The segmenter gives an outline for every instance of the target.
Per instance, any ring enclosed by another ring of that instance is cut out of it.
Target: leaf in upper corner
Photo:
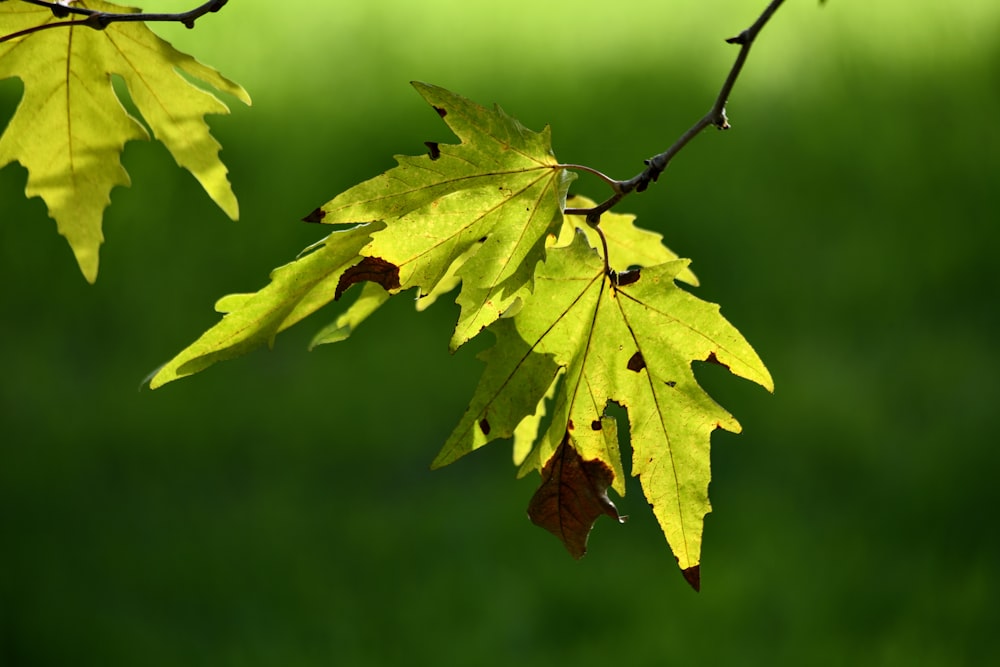
[[[521,467],[521,474],[546,468],[568,433],[568,443],[584,461],[602,461],[613,474],[609,484],[621,495],[625,493],[617,438],[605,432],[606,409],[611,400],[627,409],[632,445],[632,474],[637,477],[682,570],[693,583],[700,561],[703,518],[710,508],[708,498],[710,433],[718,427],[737,432],[740,424],[703,391],[692,372],[691,361],[711,360],[723,365],[733,373],[772,389],[771,377],[755,352],[735,328],[720,315],[718,306],[699,300],[674,283],[688,263],[682,259],[643,268],[619,285],[605,274],[602,259],[579,232],[569,246],[550,249],[536,276],[534,295],[514,318],[500,320],[492,326],[498,342],[481,356],[487,365],[469,408],[433,463],[437,468],[497,438],[509,438],[522,421],[532,415],[559,372],[564,373],[553,396],[549,428],[539,437]]]
[[[225,296],[216,303],[216,310],[225,313],[224,318],[157,371],[150,382],[152,389],[174,380],[198,372],[218,361],[241,355],[264,344],[271,344],[275,336],[336,298],[338,286],[345,272],[357,264],[359,250],[368,242],[373,232],[385,226],[381,223],[371,223],[331,234],[324,240],[314,245],[296,260],[273,271],[270,284],[256,293]],[[341,340],[351,333],[349,327]]]
[[[126,141],[149,138],[143,126],[124,109],[112,86],[111,75],[121,76],[138,111],[180,166],[190,171],[224,212],[235,220],[238,216],[238,205],[227,178],[227,170],[217,155],[221,147],[210,134],[203,116],[230,112],[218,98],[187,81],[181,72],[250,104],[246,90],[160,39],[141,22],[114,22],[101,32],[81,25],[48,29],[0,43],[0,78],[19,77],[24,83],[24,96],[0,140],[0,168],[16,160],[28,170],[27,197],[41,196],[60,233],[67,238],[86,279],[92,283],[97,276],[99,247],[103,241],[102,218],[114,186],[131,184],[119,158]],[[0,36],[36,26],[63,22],[48,9],[19,2],[0,2]],[[119,13],[138,11],[98,0],[77,1],[76,7]]]
[[[450,345],[455,349],[498,318],[520,299],[530,293],[535,267],[544,257],[547,237],[561,229],[567,186],[572,177],[554,158],[548,128],[539,133],[529,130],[497,107],[489,110],[444,89],[421,83],[413,85],[462,141],[457,145],[433,143],[429,155],[397,157],[398,166],[343,193],[313,213],[309,219],[329,224],[384,221],[387,228],[375,234],[362,253],[399,267],[399,290],[418,287],[420,295],[434,295],[461,280],[461,291],[457,299],[462,311]]]

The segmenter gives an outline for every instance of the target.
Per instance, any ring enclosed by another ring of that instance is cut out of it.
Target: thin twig
[[[727,39],[727,43],[740,45],[740,50],[711,109],[690,128],[686,131],[665,151],[645,161],[646,169],[632,178],[624,181],[608,181],[615,193],[610,198],[595,207],[582,209],[567,209],[563,212],[568,215],[584,215],[592,226],[599,223],[601,215],[609,210],[631,192],[641,192],[647,189],[649,185],[657,180],[674,156],[707,127],[713,125],[720,129],[730,128],[725,109],[728,99],[745,63],[754,40],[778,8],[783,4],[784,0],[771,0],[770,4],[752,25],[735,37]]]
[[[192,29],[197,19],[210,12],[218,12],[229,0],[211,0],[194,9],[179,13],[117,13],[105,12],[40,0],[20,0],[26,3],[48,8],[56,18],[64,18],[71,15],[82,16],[86,18],[48,23],[29,28],[0,37],[0,43],[15,39],[26,35],[44,30],[78,25],[100,30],[115,22],[179,22]]]

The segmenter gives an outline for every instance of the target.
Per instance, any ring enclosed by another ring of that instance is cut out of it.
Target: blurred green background
[[[406,83],[422,79],[504,108],[534,130],[551,123],[558,158],[629,178],[708,108],[736,52],[722,41],[753,22],[764,0],[481,3],[457,0],[306,2],[233,2],[191,31],[168,25],[160,33],[248,87],[255,105],[211,121],[243,208],[241,222],[230,223],[159,144],[129,144],[124,155],[134,186],[113,191],[98,282],[87,286],[39,199],[24,200],[24,171],[15,165],[0,172],[0,666],[87,665],[766,665],[982,665],[1000,662],[1000,555],[997,412],[1000,383],[997,197],[1000,184],[1000,5],[993,0],[946,3],[789,0],[762,34],[730,103],[731,132],[707,132],[681,154],[656,186],[622,204],[695,265],[702,298],[717,302],[763,356],[777,382],[774,396],[709,366],[698,372],[715,397],[742,421],[744,434],[713,436],[713,512],[707,519],[700,595],[688,589],[635,484],[618,504],[630,523],[597,522],[587,557],[578,563],[524,515],[538,478],[515,480],[508,446],[494,445],[435,473],[427,465],[462,413],[481,372],[474,343],[453,357],[445,349],[457,310],[445,302],[418,316],[405,296],[391,302],[347,343],[306,351],[307,341],[337,310],[322,313],[280,337],[275,347],[155,391],[137,391],[143,377],[216,321],[215,298],[265,285],[267,273],[325,233],[299,218],[344,189],[393,165],[392,154],[422,154],[424,140],[451,141],[449,131]],[[10,118],[22,87],[0,81],[0,119]],[[581,177],[573,189],[599,199],[606,192],[594,178]],[[146,10],[185,10],[192,2],[150,2]]]

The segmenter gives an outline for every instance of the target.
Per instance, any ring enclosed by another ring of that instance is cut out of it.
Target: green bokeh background
[[[394,299],[347,343],[305,351],[310,336],[337,313],[325,311],[280,337],[276,346],[155,391],[137,391],[143,377],[216,321],[215,298],[263,286],[268,272],[325,232],[298,219],[345,188],[393,165],[392,154],[424,152],[424,140],[450,141],[450,133],[406,83],[422,79],[504,108],[534,129],[552,124],[557,157],[626,178],[689,126],[710,104],[736,51],[721,41],[753,22],[764,0],[479,3],[459,0],[306,2],[233,2],[191,31],[168,25],[160,33],[249,88],[255,106],[212,121],[242,206],[242,221],[230,223],[158,144],[129,144],[124,159],[135,184],[113,192],[97,285],[86,285],[40,201],[23,199],[24,171],[12,166],[0,172],[0,661],[4,667],[83,665],[764,665],[982,665],[1000,662],[1000,555],[997,412],[1000,383],[997,196],[1000,191],[1000,5],[993,0],[946,3],[789,0],[762,34],[729,105],[732,131],[706,133],[681,154],[656,186],[622,205],[695,264],[702,298],[717,302],[763,356],[777,383],[773,396],[712,366],[698,370],[706,386],[744,425],[744,434],[713,436],[713,512],[707,519],[700,595],[687,588],[635,484],[618,504],[629,524],[598,521],[587,557],[577,562],[524,515],[537,479],[515,480],[508,447],[495,444],[439,472],[427,465],[462,413],[480,372],[475,343],[451,357],[445,348],[457,311],[445,302],[418,316],[406,296]],[[0,81],[0,119],[10,118],[21,84]],[[600,199],[602,183],[583,176],[573,189]],[[184,10],[191,2],[149,2],[146,10]]]

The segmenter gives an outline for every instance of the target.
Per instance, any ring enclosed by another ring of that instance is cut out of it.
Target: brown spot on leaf
[[[427,141],[423,143],[427,146],[430,159],[434,161],[440,158],[441,154],[438,143],[436,142]]]
[[[304,222],[313,223],[320,223],[326,217],[326,212],[321,208],[317,208],[305,217],[303,219]]]
[[[700,592],[700,565],[696,565],[694,566],[682,571],[684,578],[696,592]]]
[[[634,372],[638,372],[645,368],[646,364],[641,353],[637,351],[629,360],[627,366],[628,369]]]
[[[614,274],[617,287],[623,287],[637,282],[640,278],[640,269],[636,269]]]
[[[479,426],[484,435],[489,435],[490,431],[491,431],[491,427],[487,419],[483,417],[483,419],[479,421]]]
[[[666,381],[665,383],[668,387],[672,388],[676,387],[676,381]]]
[[[706,362],[715,364],[721,366],[729,371],[730,366],[719,361],[714,352],[711,352],[705,360]]]
[[[588,536],[596,520],[603,514],[610,516],[620,523],[625,521],[608,497],[607,489],[613,481],[614,475],[610,467],[600,460],[584,461],[569,443],[568,432],[554,454],[542,471],[542,483],[529,502],[528,513],[532,522],[550,532],[560,539],[573,557],[579,559],[585,554]]]
[[[567,429],[568,431],[572,431],[576,428],[572,419],[569,419],[567,425]]]
[[[339,280],[335,293],[335,301],[339,299],[348,288],[357,283],[364,282],[375,282],[388,291],[400,288],[399,267],[383,259],[376,257],[364,257],[362,261],[344,271]]]
[[[602,428],[602,424],[600,420],[593,420],[591,424],[591,429],[594,431],[601,431],[603,427]]]
[[[433,106],[434,110],[438,113],[438,115],[442,118],[446,117],[447,113],[447,110],[441,107]]]

